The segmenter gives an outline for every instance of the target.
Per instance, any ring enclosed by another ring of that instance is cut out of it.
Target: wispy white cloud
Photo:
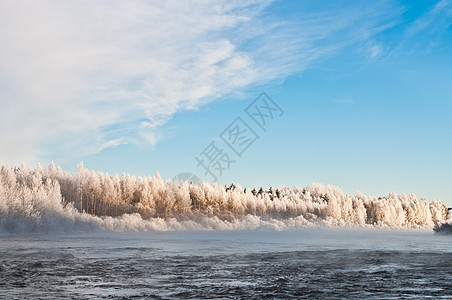
[[[380,56],[384,53],[384,48],[382,44],[373,42],[368,42],[366,51],[367,50],[369,58],[374,59],[378,58]]]
[[[392,54],[397,56],[421,50],[425,52],[430,52],[432,49],[444,44],[437,41],[441,36],[448,33],[449,28],[452,24],[452,0],[441,0],[432,6],[432,7],[419,17],[407,24],[402,36],[397,45],[392,52]]]
[[[33,162],[43,157],[75,157],[97,152],[108,147],[145,140],[153,145],[159,140],[155,129],[164,124],[178,111],[196,108],[217,98],[252,85],[279,79],[306,68],[318,59],[356,41],[365,41],[388,26],[388,4],[345,7],[340,11],[327,11],[285,20],[268,13],[269,1],[66,1],[39,1],[8,0],[0,2],[0,158],[9,163]]]
[[[406,38],[410,38],[423,32],[431,33],[439,29],[447,29],[448,26],[452,24],[452,0],[440,0],[426,13],[417,19],[411,24],[407,30],[406,34]]]
[[[332,102],[336,104],[343,105],[351,105],[356,103],[355,99],[351,97],[344,97],[340,98],[336,98],[332,99]]]

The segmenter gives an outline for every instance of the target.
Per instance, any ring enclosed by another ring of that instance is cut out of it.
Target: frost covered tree
[[[185,220],[200,216],[211,217],[230,222],[251,215],[259,218],[284,220],[298,217],[306,222],[327,224],[335,226],[350,225],[371,225],[397,227],[431,227],[446,220],[448,213],[446,206],[440,202],[417,199],[415,195],[399,195],[392,193],[384,197],[367,196],[359,192],[354,195],[346,195],[337,187],[314,184],[304,187],[281,187],[267,192],[263,188],[250,190],[235,184],[226,189],[218,184],[164,181],[158,172],[153,177],[138,177],[127,174],[111,176],[107,173],[97,173],[84,167],[83,162],[78,165],[75,173],[66,172],[52,162],[46,169],[39,165],[32,170],[23,165],[16,169],[2,164],[0,171],[0,228],[37,228],[57,219],[70,220],[63,224],[76,224],[87,222],[104,222],[109,217],[119,218],[136,214],[146,220],[162,218],[167,219],[173,218]],[[89,216],[99,216],[103,219],[90,219]]]

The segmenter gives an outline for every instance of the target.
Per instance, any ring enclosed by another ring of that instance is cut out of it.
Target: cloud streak
[[[0,1],[0,137],[1,141],[0,158],[7,163],[33,163],[43,158],[75,158],[126,143],[157,143],[157,129],[168,121],[177,112],[198,107],[221,97],[253,85],[265,83],[303,70],[319,59],[357,41],[365,41],[385,28],[389,5],[344,8],[339,14],[333,11],[319,15],[309,14],[286,20],[268,14],[269,5],[278,5],[268,1],[55,1],[37,1]]]

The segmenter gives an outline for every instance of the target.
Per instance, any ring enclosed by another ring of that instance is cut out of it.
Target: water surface
[[[61,235],[53,234],[0,236],[0,298],[17,299],[58,298],[87,299],[97,298],[104,299],[117,298],[121,299],[152,298],[164,299],[185,298],[381,298],[419,297],[450,298],[452,287],[452,236],[438,235],[429,230],[408,230],[307,229],[288,231],[215,231],[137,232],[102,232]]]

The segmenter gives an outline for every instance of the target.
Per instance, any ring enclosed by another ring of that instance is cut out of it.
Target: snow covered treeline
[[[91,171],[80,163],[75,174],[63,170],[52,163],[48,168],[38,167],[31,170],[22,165],[19,169],[1,165],[0,176],[0,227],[7,228],[20,226],[20,220],[26,220],[30,224],[51,224],[60,218],[68,218],[73,222],[99,224],[108,220],[109,224],[128,215],[138,216],[139,220],[176,220],[177,222],[199,220],[200,217],[213,218],[219,222],[234,222],[250,216],[263,220],[290,220],[303,225],[316,224],[336,226],[366,226],[371,225],[395,227],[431,227],[447,219],[447,207],[439,201],[418,200],[415,195],[397,195],[392,193],[385,197],[370,197],[360,193],[353,195],[345,195],[339,188],[317,184],[302,188],[298,187],[292,188],[284,187],[276,190],[253,192],[238,185],[230,189],[214,184],[207,183],[191,184],[183,182],[164,181],[158,173],[152,177],[138,177],[125,174],[120,177]]]

